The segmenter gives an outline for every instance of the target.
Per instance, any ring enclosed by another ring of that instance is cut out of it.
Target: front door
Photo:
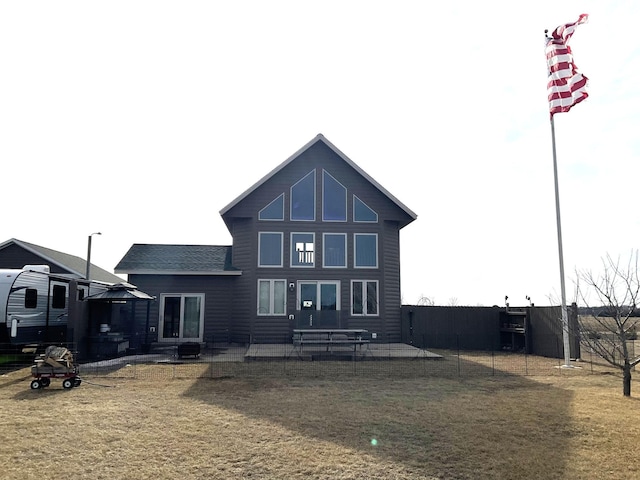
[[[204,323],[204,294],[166,294],[161,296],[159,327],[159,341],[172,342],[184,342],[188,341],[197,342],[201,342],[203,337]]]
[[[339,301],[340,281],[301,281],[298,285],[298,304],[300,313],[299,317],[300,319],[299,328],[334,328],[339,327],[339,314],[340,308]]]

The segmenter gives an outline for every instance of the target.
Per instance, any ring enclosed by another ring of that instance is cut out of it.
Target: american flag
[[[588,14],[582,14],[576,22],[558,26],[546,40],[546,54],[549,72],[548,91],[549,108],[551,116],[557,113],[569,111],[573,106],[589,96],[586,90],[588,78],[579,73],[573,59],[569,41],[577,26],[587,22]]]

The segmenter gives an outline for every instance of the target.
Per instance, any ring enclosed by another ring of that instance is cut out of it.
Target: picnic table
[[[326,346],[326,351],[332,353],[334,346],[353,346],[354,354],[357,348],[370,343],[370,339],[366,338],[368,331],[364,329],[325,328],[324,328],[315,328],[311,329],[293,329],[293,344],[302,350],[304,345]]]

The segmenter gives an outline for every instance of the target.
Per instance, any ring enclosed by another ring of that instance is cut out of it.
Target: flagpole
[[[564,266],[562,238],[560,209],[559,188],[555,134],[554,115],[550,115],[552,142],[553,160],[555,195],[558,246],[560,275],[561,295],[562,327],[563,339],[564,359],[565,363],[563,367],[571,367],[570,360],[570,353],[569,330],[567,310],[566,299]]]

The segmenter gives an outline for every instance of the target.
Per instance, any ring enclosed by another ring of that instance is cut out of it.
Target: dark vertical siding
[[[564,358],[564,348],[562,328],[562,310],[560,306],[553,307],[536,307],[530,309],[530,319],[529,323],[531,340],[533,347],[533,352],[539,355],[555,358]],[[580,348],[578,332],[577,307],[573,306],[568,308],[568,312],[570,339],[570,358],[580,358]]]
[[[232,234],[234,241],[232,252],[232,262],[234,266],[242,271],[242,276],[237,278],[235,284],[232,312],[233,323],[232,332],[232,342],[247,343],[251,340],[251,330],[256,309],[256,286],[255,267],[257,263],[257,236],[253,220],[249,218],[239,218],[234,220]]]
[[[400,264],[399,241],[399,232],[397,222],[385,222],[384,226],[381,249],[382,254],[381,263],[383,267],[383,277],[380,287],[383,294],[381,298],[382,304],[382,311],[380,312],[384,319],[384,323],[386,331],[384,333],[389,342],[399,342],[401,337],[401,309],[400,286]]]
[[[204,318],[204,341],[227,341],[233,332],[232,315],[232,303],[234,283],[237,277],[233,276],[155,275],[141,275],[135,274],[129,276],[129,282],[134,284],[141,290],[148,294],[156,297],[156,301],[150,303],[149,326],[156,327],[156,333],[147,337],[150,342],[156,341],[159,335],[158,329],[159,319],[160,295],[168,293],[205,293]],[[135,310],[135,323],[142,335],[146,335],[146,306],[138,305]]]
[[[471,350],[501,350],[501,323],[507,314],[505,308],[495,307],[468,307],[406,306],[402,307],[402,342],[425,348],[462,349]],[[563,358],[563,345],[560,307],[528,307],[521,310],[526,312],[527,338],[527,353],[555,358]],[[580,357],[577,322],[576,308],[569,308],[571,351],[571,358]]]

